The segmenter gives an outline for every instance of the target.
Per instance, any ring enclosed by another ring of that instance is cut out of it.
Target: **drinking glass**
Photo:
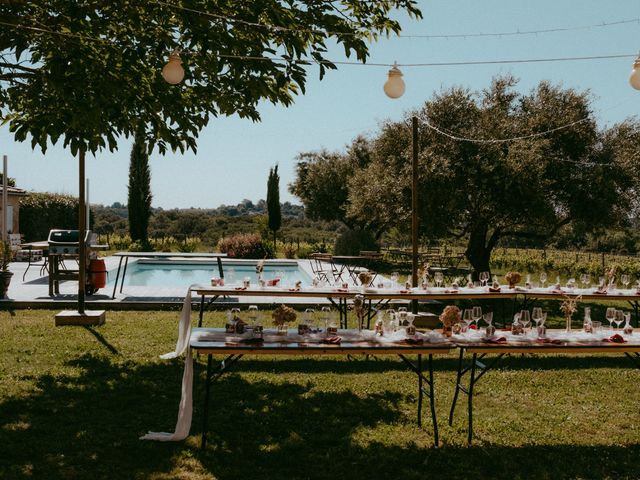
[[[482,316],[483,320],[486,322],[487,326],[487,328],[492,327],[493,313],[494,312],[488,312]]]
[[[398,287],[399,272],[392,272],[390,278],[393,284],[393,287],[396,288]]]
[[[585,289],[589,288],[590,287],[591,279],[590,274],[586,273],[581,275],[581,281],[583,284]]]
[[[443,273],[441,272],[435,272],[434,276],[434,280],[439,288],[444,279]]]
[[[398,319],[399,325],[400,327],[405,326],[405,320],[406,322],[408,312],[406,307],[399,307],[398,310]]]
[[[484,272],[480,272],[479,276],[479,280],[481,281],[482,286],[486,286],[490,276],[489,272],[485,271]]]
[[[624,322],[624,312],[621,310],[616,310],[614,320],[612,321],[614,321],[616,325],[616,329],[619,329],[621,324]]]
[[[247,315],[252,325],[255,325],[257,322],[259,313],[257,305],[250,305],[248,308],[248,313]]]
[[[541,272],[540,275],[540,281],[542,288],[544,288],[547,280],[547,276],[546,272]]]
[[[320,317],[322,322],[324,323],[325,331],[329,325],[331,320],[332,312],[331,307],[327,306],[323,306],[321,309]]]
[[[613,330],[613,320],[615,319],[616,313],[616,309],[612,307],[608,307],[606,310],[605,318],[606,318],[610,325],[610,330]]]
[[[536,324],[536,328],[542,318],[543,313],[541,307],[534,307],[532,311],[532,315],[531,317]]]
[[[529,310],[521,310],[519,319],[523,326],[525,330],[526,331],[530,324],[531,319]]]
[[[627,289],[630,282],[630,277],[628,274],[625,274],[621,275],[621,280],[622,284],[626,287],[624,288]]]
[[[462,318],[464,325],[464,331],[468,333],[470,324],[473,322],[473,311],[470,309],[464,309]]]
[[[303,323],[310,326],[312,325],[314,315],[315,311],[313,308],[306,308],[302,316]]]
[[[476,324],[476,327],[478,327],[478,322],[482,317],[482,308],[479,306],[473,306],[472,309],[472,316],[473,320]]]

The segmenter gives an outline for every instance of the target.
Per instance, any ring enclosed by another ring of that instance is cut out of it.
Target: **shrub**
[[[372,251],[376,251],[379,247],[371,232],[359,229],[355,229],[353,230],[348,230],[341,234],[336,240],[334,250],[334,255],[358,255],[362,250]]]
[[[201,242],[201,240],[197,237],[186,237],[183,242],[179,242],[177,247],[179,252],[187,253],[191,253],[196,251]]]
[[[297,249],[294,244],[284,244],[283,247],[283,251],[285,258],[289,259],[293,259],[296,257]]]
[[[20,231],[24,236],[26,242],[46,240],[51,229],[65,229],[74,230],[78,228],[78,201],[75,197],[68,195],[35,192],[29,194],[21,199],[19,220],[20,224]]]
[[[251,259],[274,258],[273,246],[267,242],[263,240],[259,234],[239,234],[222,238],[218,243],[217,248],[222,253],[226,253],[229,257]]]

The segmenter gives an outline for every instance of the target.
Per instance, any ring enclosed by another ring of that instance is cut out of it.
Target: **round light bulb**
[[[185,72],[182,66],[182,62],[180,57],[177,51],[174,51],[170,56],[167,64],[163,67],[162,71],[162,75],[165,81],[170,84],[175,85],[180,83],[184,79]]]
[[[388,74],[388,78],[383,87],[385,94],[389,97],[393,99],[399,98],[404,94],[405,90],[405,83],[402,79],[403,74],[402,73],[397,66],[397,63],[394,63],[394,66],[389,70]]]
[[[629,82],[632,87],[637,90],[640,90],[640,56],[634,61],[633,68],[631,74],[629,78]]]

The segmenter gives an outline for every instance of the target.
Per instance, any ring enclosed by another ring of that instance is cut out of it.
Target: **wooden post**
[[[3,182],[2,205],[2,242],[8,242],[8,236],[9,226],[7,225],[8,221],[8,159],[7,155],[3,155]]]
[[[418,155],[419,149],[418,126],[418,120],[416,116],[412,116],[412,176],[412,217],[412,283],[413,287],[418,287]],[[418,313],[418,304],[416,299],[412,303],[412,311],[414,314]]]
[[[79,210],[78,214],[79,218],[78,238],[79,246],[79,264],[78,287],[78,313],[84,314],[85,310],[85,295],[86,273],[86,256],[87,250],[85,241],[86,229],[85,180],[85,154],[84,150],[80,150],[79,155]]]

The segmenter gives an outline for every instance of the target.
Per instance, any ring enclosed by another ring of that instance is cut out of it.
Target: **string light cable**
[[[499,32],[442,34],[397,34],[397,37],[407,39],[471,39],[481,37],[502,37],[558,33],[611,27],[630,24],[640,24],[640,17],[607,22],[604,21],[588,25],[550,28],[531,30],[520,30]],[[348,32],[330,31],[314,29],[304,29],[284,27],[265,23],[253,22],[237,18],[173,4],[158,0],[157,4],[171,8],[195,14],[212,18],[254,27],[263,28],[279,32],[304,33],[331,35],[353,36],[372,35],[372,31]]]
[[[637,54],[614,54],[606,55],[542,58],[510,59],[467,61],[432,62],[412,63],[400,63],[395,66],[404,68],[425,67],[459,66],[504,64],[581,61],[626,58],[637,58]],[[365,63],[354,61],[304,59],[295,59],[287,57],[265,56],[233,55],[217,53],[215,57],[248,61],[265,61],[304,65],[317,64],[329,64],[388,68],[396,65],[389,63],[373,62]],[[93,41],[105,44],[117,45],[115,41],[102,38],[97,38],[71,32],[56,31],[43,28],[0,21],[0,25],[21,29],[25,29],[38,32]],[[181,49],[180,56],[187,56],[196,53]]]

